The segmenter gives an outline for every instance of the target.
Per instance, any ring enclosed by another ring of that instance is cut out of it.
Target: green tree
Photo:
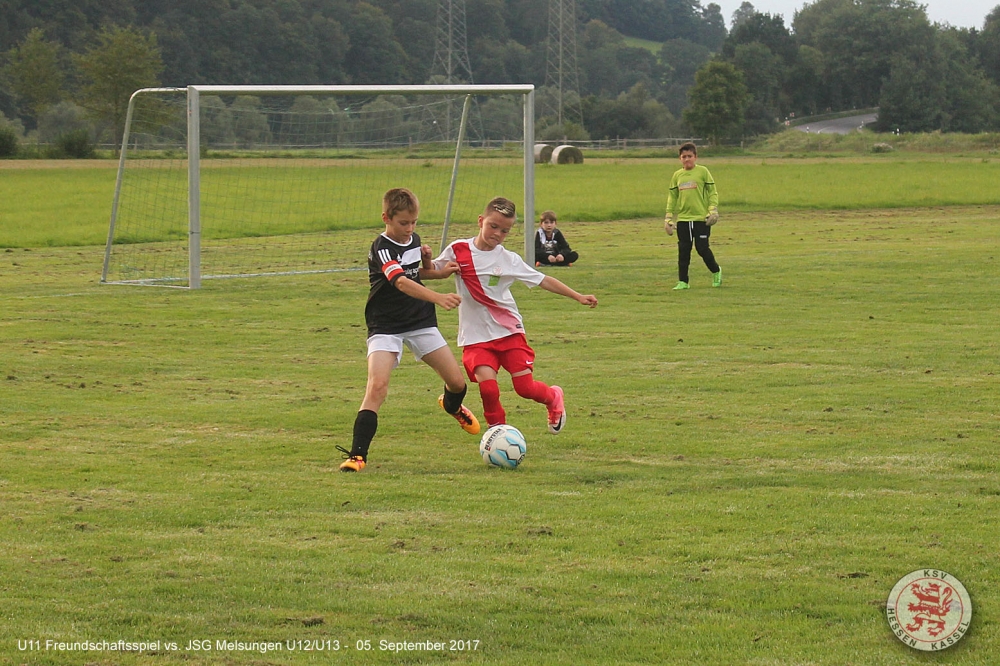
[[[260,98],[253,96],[240,96],[235,99],[230,107],[233,120],[233,134],[241,147],[251,149],[268,144],[271,138],[266,112],[262,107]]]
[[[802,115],[813,115],[819,112],[822,94],[824,63],[824,56],[818,49],[805,45],[800,45],[794,65],[788,70],[785,86],[788,95],[790,108],[792,112]]]
[[[351,13],[349,20],[345,25],[350,45],[345,57],[345,69],[353,84],[402,84],[408,82],[407,57],[403,48],[394,38],[392,21],[382,10],[366,2],[358,2]]]
[[[981,68],[975,66],[975,62],[960,38],[958,31],[952,29],[943,31],[939,35],[939,43],[943,61],[945,96],[947,113],[946,124],[941,128],[946,131],[976,133],[995,129],[1000,126],[1000,119],[997,115],[998,86],[989,79]]]
[[[721,11],[721,7],[716,3],[708,3],[701,12],[702,24],[700,29],[698,42],[713,51],[717,50],[727,36],[726,23]]]
[[[877,128],[884,131],[897,130],[908,132],[921,132],[938,130],[975,133],[987,130],[996,125],[996,88],[977,67],[954,30],[939,30],[933,42],[925,46],[916,57],[897,56],[893,63],[891,75],[882,88]]]
[[[60,63],[60,47],[57,43],[46,40],[43,32],[39,27],[30,31],[22,44],[7,51],[8,64],[3,68],[4,77],[8,81],[11,92],[15,95],[19,106],[26,115],[35,121],[51,106],[59,102],[62,98],[65,75]]]
[[[600,139],[633,138],[653,138],[677,134],[680,128],[678,123],[665,105],[650,96],[648,91],[642,83],[637,83],[613,100],[600,98],[592,96],[584,100],[584,116],[588,131],[592,137]]]
[[[756,13],[750,16],[742,18],[729,35],[722,46],[721,53],[732,62],[737,46],[757,43],[766,46],[771,53],[779,57],[787,64],[793,62],[797,51],[797,47],[781,16],[766,14]]]
[[[765,45],[757,42],[747,44],[741,44],[736,47],[732,62],[741,71],[747,90],[751,97],[746,113],[745,132],[749,134],[762,134],[775,131],[777,120],[785,115],[781,100],[781,93],[786,74],[784,62]]]
[[[64,101],[50,107],[39,116],[37,125],[39,142],[52,143],[59,137],[70,133],[84,131],[91,135],[93,128],[86,116],[86,111],[70,101]]]
[[[872,107],[879,103],[883,82],[890,78],[893,64],[899,57],[918,63],[924,56],[923,52],[934,43],[936,28],[929,23],[923,7],[912,0],[821,0],[816,4],[824,10],[817,15],[804,9],[796,18],[797,23],[804,20],[809,26],[810,41],[803,42],[820,50],[824,55],[827,105],[835,109]]]
[[[928,63],[915,61],[899,55],[893,60],[890,77],[883,86],[879,102],[879,112],[875,128],[879,131],[928,132],[941,128],[944,102],[944,86]]]
[[[758,12],[752,3],[746,0],[744,0],[738,8],[733,11],[731,18],[731,27],[734,32],[741,24],[755,16]]]
[[[718,60],[712,60],[700,69],[695,76],[695,84],[690,91],[690,104],[683,114],[684,121],[696,133],[707,138],[716,145],[726,138],[737,136],[742,130],[749,97],[741,72],[732,64]]]
[[[984,71],[994,84],[1000,85],[1000,5],[997,5],[986,17],[983,29],[979,33],[976,39],[978,56]]]
[[[519,83],[527,80],[528,64],[528,50],[517,42],[509,41],[505,43],[487,38],[479,38],[474,48],[470,49],[470,59],[475,82],[495,84]]]
[[[663,89],[657,98],[664,103],[675,117],[680,117],[688,102],[687,92],[694,83],[695,74],[711,57],[711,51],[705,46],[683,39],[673,39],[664,43],[659,52],[659,58],[664,68]]]
[[[164,69],[154,33],[145,34],[133,28],[113,26],[104,28],[97,37],[97,44],[74,58],[82,74],[84,83],[80,91],[78,103],[89,111],[98,119],[109,123],[113,129],[113,137],[116,145],[120,144],[130,96],[136,89],[159,86],[158,74]]]

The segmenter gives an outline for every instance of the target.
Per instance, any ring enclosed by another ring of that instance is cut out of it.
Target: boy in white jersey
[[[452,262],[458,262],[457,291],[460,296],[458,345],[463,347],[463,364],[470,379],[479,385],[485,416],[489,426],[506,423],[506,413],[501,403],[497,377],[501,366],[510,373],[515,391],[521,396],[543,404],[548,408],[548,431],[556,435],[563,429],[566,419],[563,389],[534,380],[532,375],[534,354],[525,337],[523,323],[510,289],[515,279],[531,287],[538,286],[593,308],[599,303],[594,295],[582,295],[555,278],[543,274],[525,263],[521,257],[501,246],[515,222],[515,204],[508,199],[497,197],[490,201],[478,219],[479,233],[476,237],[452,242],[434,262],[435,268],[444,269]]]

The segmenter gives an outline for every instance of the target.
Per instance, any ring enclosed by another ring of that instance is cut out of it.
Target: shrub
[[[871,152],[876,153],[888,153],[894,150],[893,146],[887,143],[880,142],[872,145]]]
[[[83,128],[64,133],[57,137],[55,145],[54,157],[61,157],[79,159],[86,159],[93,158],[95,154],[95,147],[87,130]]]
[[[0,125],[0,158],[10,158],[14,157],[18,154],[19,146],[18,137],[16,132],[11,126]]]
[[[74,103],[64,101],[50,107],[38,117],[38,142],[43,143],[53,143],[58,141],[59,137],[70,132],[82,129],[93,130],[92,124],[86,118],[85,111]]]

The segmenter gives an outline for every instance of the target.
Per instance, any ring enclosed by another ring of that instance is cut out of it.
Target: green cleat
[[[687,282],[679,281],[675,287],[674,286],[673,290],[681,290],[690,289],[690,287],[688,283]]]
[[[712,287],[720,287],[722,284],[722,273],[721,268],[715,273],[713,273],[713,282]]]

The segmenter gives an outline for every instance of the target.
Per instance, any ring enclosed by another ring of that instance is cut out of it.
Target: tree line
[[[717,138],[773,132],[790,117],[851,109],[878,108],[877,131],[927,132],[935,131],[975,133],[1000,129],[1000,5],[985,17],[982,30],[931,24],[922,6],[911,0],[817,0],[796,12],[789,28],[781,17],[755,12],[750,2],[744,2],[718,54],[700,71],[684,118],[703,133]]]
[[[975,132],[996,129],[1000,123],[1000,6],[984,19],[983,29],[961,29],[930,23],[922,6],[911,0],[819,0],[803,5],[787,26],[782,17],[758,12],[746,1],[734,15],[729,30],[717,4],[688,0],[577,0],[577,54],[583,125],[556,125],[553,119],[541,117],[536,125],[540,138],[645,138],[693,132],[719,140],[776,131],[787,117],[878,106],[880,130]],[[118,139],[129,92],[141,86],[204,84],[415,84],[433,80],[436,0],[125,0],[0,0],[0,114],[44,142],[73,130]],[[469,62],[475,83],[534,83],[545,97],[549,0],[465,0]],[[638,45],[630,36],[650,41]]]

